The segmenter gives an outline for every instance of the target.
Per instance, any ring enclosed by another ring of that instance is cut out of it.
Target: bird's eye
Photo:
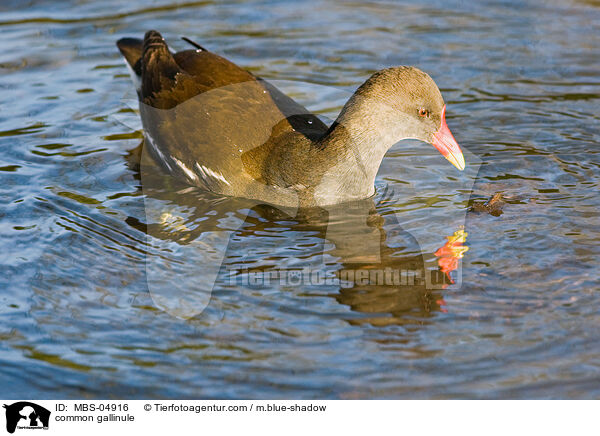
[[[419,108],[418,112],[420,117],[429,117],[429,111],[427,109],[423,108]]]

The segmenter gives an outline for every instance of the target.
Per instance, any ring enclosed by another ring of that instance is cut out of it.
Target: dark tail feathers
[[[145,35],[143,45],[142,58],[141,62],[142,66],[142,96],[148,96],[166,89],[168,89],[174,85],[176,76],[181,70],[175,61],[165,41],[160,33],[154,30],[150,30]]]
[[[138,76],[141,76],[142,70],[141,65],[141,61],[143,46],[143,42],[141,39],[133,38],[122,38],[117,41],[117,46],[122,55],[124,56],[127,62],[132,68]]]
[[[117,43],[118,48],[141,81],[139,90],[141,98],[148,97],[165,89],[168,89],[174,85],[176,76],[181,70],[175,61],[168,47],[161,34],[154,30],[150,30],[145,35],[143,40],[132,38],[122,38]]]

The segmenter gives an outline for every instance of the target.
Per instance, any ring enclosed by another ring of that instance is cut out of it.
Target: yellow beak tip
[[[464,170],[466,166],[463,154],[457,155],[450,154],[447,158],[450,163],[455,166],[458,170],[462,171]]]

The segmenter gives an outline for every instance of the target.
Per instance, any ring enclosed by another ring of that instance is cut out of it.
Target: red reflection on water
[[[465,252],[469,249],[467,246],[463,245],[466,241],[467,233],[462,229],[460,229],[451,236],[447,236],[448,242],[434,253],[437,258],[438,256],[438,264],[442,272],[446,274],[452,285],[455,281],[451,278],[450,273],[458,268],[459,259],[463,257]]]

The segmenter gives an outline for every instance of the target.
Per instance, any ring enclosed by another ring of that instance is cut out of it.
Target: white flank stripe
[[[220,172],[217,172],[205,166],[201,165],[196,162],[195,165],[198,170],[205,176],[210,176],[217,179],[221,181],[229,186],[231,186],[230,184],[224,177]]]
[[[191,170],[185,166],[183,162],[172,156],[171,155],[171,159],[181,168],[188,178],[192,180],[193,181],[197,181],[198,179],[197,175]]]
[[[164,155],[161,151],[156,145],[151,136],[146,133],[146,137],[147,141],[151,147],[158,156],[161,161],[162,162],[166,165],[169,170],[172,171],[171,165],[170,164],[167,160]]]

